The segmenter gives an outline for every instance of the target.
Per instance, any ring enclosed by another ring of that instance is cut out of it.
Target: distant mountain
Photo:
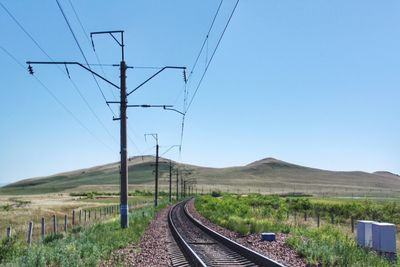
[[[386,171],[377,171],[373,173],[379,175],[381,176],[392,177],[394,177],[400,179],[400,175]]]
[[[244,192],[249,191],[265,193],[296,191],[306,192],[314,194],[325,192],[331,193],[364,195],[373,193],[386,194],[400,192],[400,179],[398,175],[385,172],[368,173],[358,171],[346,172],[330,171],[306,167],[271,158],[265,158],[243,166],[223,168],[216,168],[196,166],[172,161],[173,169],[179,169],[179,178],[184,173],[185,179],[190,178],[196,180],[198,190],[211,190],[218,189],[228,191]],[[23,180],[6,186],[0,189],[0,194],[27,194],[36,193],[90,191],[118,191],[119,185],[119,162],[48,176]],[[130,190],[140,189],[153,190],[154,178],[154,166],[155,158],[151,156],[137,156],[129,159],[128,165]],[[160,183],[162,190],[168,189],[169,167],[169,159],[160,158]],[[174,189],[176,183],[174,174]]]

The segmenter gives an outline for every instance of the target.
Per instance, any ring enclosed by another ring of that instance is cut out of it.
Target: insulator
[[[184,82],[187,83],[187,80],[186,71],[184,68],[183,73]]]
[[[28,68],[29,74],[33,75],[34,73],[33,69],[31,65],[29,65]]]

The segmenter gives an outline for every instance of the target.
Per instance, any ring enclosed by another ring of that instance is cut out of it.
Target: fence
[[[67,233],[72,231],[78,227],[86,227],[105,220],[109,220],[119,214],[119,205],[110,205],[108,206],[96,207],[84,209],[74,209],[65,214],[54,214],[50,217],[41,217],[39,221],[33,221],[27,222],[25,226],[23,225],[16,226],[15,229],[10,225],[6,227],[5,232],[0,231],[6,234],[4,236],[0,234],[0,238],[4,237],[8,238],[15,236],[20,239],[24,239],[29,246],[33,243],[41,243],[49,236],[57,234]],[[140,203],[129,203],[130,210],[144,205],[153,204],[152,202],[144,201]]]
[[[341,216],[336,215],[334,211],[321,211],[310,210],[306,211],[292,211],[287,213],[287,221],[291,217],[295,224],[306,223],[310,224],[314,224],[315,227],[319,228],[323,224],[335,224],[350,228],[348,228],[351,233],[354,233],[357,220],[359,220],[355,216],[351,216],[348,218]]]

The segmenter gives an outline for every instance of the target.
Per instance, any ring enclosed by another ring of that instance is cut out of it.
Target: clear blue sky
[[[268,156],[303,165],[333,170],[362,170],[367,171],[386,170],[400,174],[400,73],[400,2],[395,0],[379,1],[362,0],[344,1],[289,1],[241,0],[234,16],[186,118],[182,155],[173,149],[166,156],[189,163],[219,167],[245,164]],[[115,161],[119,160],[119,123],[114,121],[91,76],[79,67],[68,67],[71,77],[104,126],[100,124],[74,88],[66,75],[55,66],[33,66],[35,74],[96,137],[92,136],[67,113],[46,91],[39,83],[0,49],[1,103],[0,130],[0,183],[9,182],[24,178],[46,175]],[[191,68],[220,1],[151,0],[147,1],[72,1],[86,32],[125,29],[126,61],[130,66],[155,66],[176,65]],[[9,10],[54,60],[84,61],[55,1],[0,0],[2,4]],[[143,133],[158,132],[162,150],[180,142],[180,116],[176,113],[159,110],[130,109],[128,113],[129,135],[138,148],[129,142],[129,156],[153,153],[154,142],[144,140]],[[129,98],[130,104],[173,104],[182,110],[184,85],[181,71],[166,71]],[[0,6],[0,44],[21,62],[48,59]],[[190,97],[219,36],[236,1],[225,0],[208,42],[208,47],[201,57],[189,87]],[[96,51],[103,64],[119,64],[120,50],[109,36],[95,37]],[[95,55],[81,29],[68,0],[59,0],[90,63],[97,63]],[[133,69],[128,71],[128,88],[132,88],[156,70]],[[104,70],[107,77],[117,83],[119,78],[118,68],[105,66]],[[118,92],[100,81],[101,88],[111,101]],[[93,69],[102,73],[98,66]]]

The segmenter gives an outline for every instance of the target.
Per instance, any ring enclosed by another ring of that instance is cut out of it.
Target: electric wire
[[[8,9],[0,2],[0,5],[18,26],[29,38],[38,48],[51,62],[54,62],[54,60],[41,46],[25,28]],[[89,104],[87,100],[84,96],[79,88],[73,80],[69,77],[69,80],[78,94],[91,112],[96,119],[99,123],[104,129],[114,142],[117,142],[115,138],[109,131],[101,121],[92,108]],[[59,65],[56,65],[59,70],[64,74],[65,74],[69,76]]]
[[[218,15],[223,2],[223,0],[221,0],[218,7],[208,31],[206,36],[204,40],[200,50],[197,56],[190,73],[188,79],[189,81],[191,77],[197,64],[200,57],[202,53],[206,43],[208,39],[215,22],[216,19]]]
[[[83,25],[77,12],[71,0],[68,0],[72,9],[84,35],[90,46],[91,42],[89,36]],[[96,59],[98,63],[96,66],[100,66],[100,68],[104,77],[107,79],[107,76],[104,70],[103,66],[105,66],[105,64],[101,64],[100,59],[96,51],[96,50],[93,49]],[[108,87],[110,90],[114,98],[115,101],[117,98],[114,93],[114,90],[109,84]],[[94,64],[90,64],[87,66],[94,66]],[[112,65],[111,63],[110,65]]]
[[[216,45],[203,73],[197,85],[194,93],[191,98],[187,107],[184,113],[186,114],[192,104],[195,97],[200,87],[210,65],[221,42],[226,31],[237,7],[240,0],[237,0],[235,5],[224,28],[224,29]]]
[[[83,25],[82,21],[81,21],[77,11],[74,6],[72,2],[72,0],[68,0],[73,11],[78,22],[83,33],[86,38],[86,39],[90,46],[91,45],[91,41],[89,38],[89,36]],[[107,76],[104,70],[103,66],[105,66],[106,64],[102,64],[96,50],[93,49],[93,51],[96,57],[97,62],[96,66],[100,66],[100,68],[104,77],[107,79]],[[142,154],[141,151],[138,146],[134,141],[128,133],[127,135],[128,139],[133,145],[140,154]],[[108,86],[114,98],[114,100],[117,100],[117,97],[115,96],[113,88],[110,87],[112,86]],[[108,64],[106,65],[108,66],[112,66],[115,64]],[[88,66],[92,65],[93,66],[95,64],[87,64]]]
[[[58,6],[71,33],[82,55],[87,65],[88,64],[89,66],[89,63],[86,57],[78,40],[72,28],[60,3],[59,4],[59,0],[56,0]],[[94,74],[92,73],[91,73],[94,80],[105,102],[109,109],[115,117],[115,113],[107,102],[107,100]],[[90,65],[89,68],[90,70]]]
[[[72,117],[76,123],[77,123],[90,134],[90,135],[113,153],[115,153],[115,151],[94,134],[82,121],[78,119],[78,117],[60,100],[37,76],[33,75],[35,79],[45,90],[53,99],[56,103],[60,105],[64,111]],[[1,49],[14,61],[25,71],[26,71],[26,69],[24,65],[18,61],[15,56],[14,56],[7,50],[3,47],[0,46]]]
[[[223,0],[221,0],[215,13],[212,21],[208,31],[197,56],[192,67],[188,77],[189,86],[191,85],[192,79],[191,79],[198,62],[200,57],[203,52],[204,48],[207,42],[207,51],[208,49],[208,40],[220,10],[223,3]],[[186,113],[188,109],[187,105],[187,101],[189,92],[188,93],[187,83],[185,83],[184,94],[183,113],[181,125],[180,142],[179,152],[179,156],[181,159],[182,148],[184,133],[185,119]]]
[[[184,113],[182,117],[181,129],[180,146],[180,156],[181,154],[181,149],[183,141],[186,115],[193,102],[194,99],[200,87],[210,65],[218,48],[221,41],[232,18],[240,0],[237,0],[235,5],[231,13],[222,33],[212,54],[196,87],[195,91],[190,100],[188,106],[187,103],[189,91],[185,88],[186,92],[184,96]],[[220,4],[214,17],[209,30],[203,43],[199,53],[196,59],[190,74],[189,79],[191,77],[206,43],[208,40],[209,35],[215,22],[217,16],[221,7],[223,0],[221,0]],[[208,49],[208,43],[207,45],[207,51]],[[207,56],[208,58],[208,51]],[[191,79],[190,82],[191,85]]]

